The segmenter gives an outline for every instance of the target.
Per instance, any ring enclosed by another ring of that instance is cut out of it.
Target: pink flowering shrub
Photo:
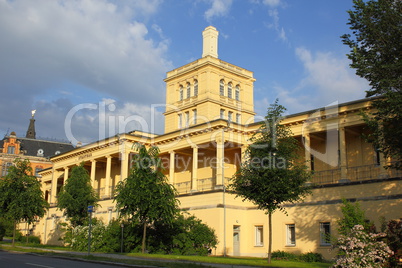
[[[364,231],[364,227],[361,225],[355,225],[350,231],[347,236],[341,234],[335,246],[340,249],[338,255],[336,262],[333,266],[335,268],[363,268],[363,267],[367,268],[384,267],[389,257],[393,252],[383,241],[379,241],[379,239],[387,235],[383,233],[368,233]]]

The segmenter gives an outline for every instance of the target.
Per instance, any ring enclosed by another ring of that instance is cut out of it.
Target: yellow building
[[[57,243],[60,235],[58,223],[65,219],[55,206],[60,188],[68,178],[72,167],[84,161],[89,172],[92,184],[101,198],[100,207],[94,215],[106,222],[118,217],[113,200],[114,188],[118,182],[127,177],[134,151],[133,144],[139,142],[148,146],[155,145],[159,147],[166,176],[179,192],[178,198],[182,208],[201,219],[217,232],[219,243],[213,254],[220,255],[224,253],[235,256],[267,256],[267,215],[250,202],[245,202],[226,191],[225,186],[241,164],[242,154],[248,145],[250,138],[263,122],[254,123],[253,84],[255,80],[252,72],[218,59],[218,31],[210,26],[203,31],[203,51],[202,58],[166,73],[166,90],[165,134],[158,135],[135,131],[125,133],[89,144],[51,158],[54,167],[41,172],[43,189],[51,206],[49,212],[37,225],[35,231],[45,243]],[[364,124],[359,113],[362,109],[370,111],[370,99],[366,99],[288,116],[281,122],[290,126],[294,136],[298,139],[309,168],[315,171],[313,193],[300,203],[287,205],[288,216],[280,212],[273,214],[273,249],[297,252],[318,252],[329,258],[334,255],[325,237],[326,233],[336,234],[336,221],[340,216],[341,198],[361,201],[361,206],[367,210],[367,216],[378,223],[378,216],[384,216],[388,219],[401,217],[402,199],[401,173],[381,168],[386,162],[373,147],[361,138]]]

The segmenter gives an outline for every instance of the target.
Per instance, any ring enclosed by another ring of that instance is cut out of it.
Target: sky
[[[369,87],[367,81],[356,76],[346,55],[350,49],[342,43],[340,36],[350,32],[347,11],[354,8],[351,0],[115,0],[0,0],[0,135],[6,135],[15,130],[18,137],[25,137],[32,111],[36,109],[35,120],[37,138],[89,143],[120,133],[137,129],[148,132],[163,134],[165,93],[165,73],[202,57],[202,31],[211,24],[219,30],[218,49],[218,58],[254,72],[254,101],[257,118],[265,115],[268,107],[276,99],[287,108],[287,115],[323,107],[335,102],[341,103],[364,98]]]

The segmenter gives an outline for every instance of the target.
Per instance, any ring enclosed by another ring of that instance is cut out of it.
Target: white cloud
[[[204,14],[205,19],[209,22],[215,17],[217,17],[226,16],[228,13],[230,9],[232,4],[232,0],[209,0],[208,2],[212,4],[212,5]]]
[[[268,16],[272,18],[272,22],[271,23],[267,23],[266,26],[271,29],[275,30],[280,40],[284,41],[286,43],[288,42],[288,38],[287,38],[285,29],[280,25],[279,18],[279,14],[278,9],[274,8],[268,10]],[[269,6],[274,6],[273,4]],[[273,1],[271,2],[275,2],[277,1]],[[278,3],[279,5],[279,0]]]
[[[263,3],[264,4],[271,7],[276,7],[280,5],[281,4],[281,0],[264,0]]]
[[[157,12],[161,0],[147,1],[80,0],[60,1],[0,0],[0,34],[2,38],[0,45],[0,84],[2,95],[0,109],[0,129],[14,127],[17,132],[18,127],[10,121],[7,114],[15,114],[14,120],[18,118],[19,128],[25,129],[25,117],[21,104],[25,105],[28,111],[34,106],[40,106],[38,118],[46,114],[50,117],[44,121],[58,123],[64,122],[64,117],[73,104],[63,99],[48,98],[36,103],[37,96],[49,96],[56,92],[60,92],[65,96],[74,91],[84,101],[97,99],[101,96],[110,96],[118,100],[146,105],[152,102],[164,102],[164,97],[160,92],[164,90],[163,78],[167,70],[172,69],[172,64],[165,59],[169,41],[160,35],[159,40],[151,39],[148,34],[148,27],[141,21]],[[72,89],[58,89],[66,84],[89,89],[85,93]],[[63,105],[59,110],[56,105]],[[159,31],[155,25],[154,30]]]
[[[298,112],[325,106],[331,103],[336,102],[342,103],[353,100],[364,98],[364,92],[368,87],[368,83],[354,74],[354,70],[350,69],[348,60],[343,55],[337,56],[329,52],[319,52],[313,53],[307,49],[299,47],[295,51],[296,55],[302,63],[305,71],[305,77],[300,80],[295,88],[291,89],[286,89],[279,86],[275,87],[278,97],[285,107],[294,112]]]

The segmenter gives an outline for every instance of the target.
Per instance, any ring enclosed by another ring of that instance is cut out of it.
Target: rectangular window
[[[230,82],[228,85],[228,96],[227,94],[228,98],[232,98],[232,85]]]
[[[185,112],[185,123],[186,125],[184,126],[189,127],[189,112],[187,112],[189,111]]]
[[[238,102],[240,98],[240,90],[238,86],[236,86],[235,93],[235,98]]]
[[[223,109],[221,109],[220,112],[220,119],[224,119],[224,114],[225,110]]]
[[[331,233],[330,222],[320,222],[320,245],[324,245],[325,246],[331,245],[331,241],[330,237]]]
[[[2,177],[6,176],[8,174],[8,170],[10,166],[11,168],[12,164],[11,162],[5,162],[4,164],[3,162],[2,169]]]
[[[255,226],[255,246],[261,246],[265,245],[263,243],[263,226]]]
[[[182,127],[182,114],[178,114],[178,128],[181,129]]]
[[[294,246],[296,245],[295,228],[295,224],[286,224],[286,245],[289,246]]]
[[[239,123],[240,124],[241,119],[241,115],[240,114],[236,114],[236,123]]]
[[[197,79],[194,83],[194,96],[198,96],[198,82]]]
[[[39,173],[42,169],[43,170],[42,168],[38,167],[36,167],[35,170],[35,175],[36,177],[40,176]]]
[[[179,100],[182,101],[183,99],[183,87],[180,87],[179,94]]]
[[[197,122],[197,111],[195,108],[193,111],[193,124],[195,125]]]
[[[232,118],[233,112],[229,111],[228,114],[228,121],[231,122],[232,120]]]
[[[190,98],[191,96],[191,89],[190,84],[187,84],[187,98]]]
[[[8,146],[7,151],[8,154],[15,154],[15,146]]]
[[[222,79],[220,82],[220,96],[224,96],[224,82]]]

